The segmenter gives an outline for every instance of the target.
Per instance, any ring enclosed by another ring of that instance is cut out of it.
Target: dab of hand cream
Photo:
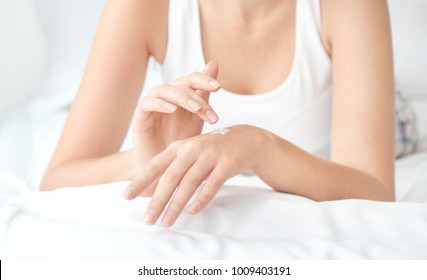
[[[217,128],[213,130],[209,133],[212,134],[220,134],[224,135],[230,132],[231,130],[227,128]]]

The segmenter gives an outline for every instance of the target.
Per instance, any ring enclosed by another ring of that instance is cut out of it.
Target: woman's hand
[[[133,199],[154,183],[159,181],[145,216],[145,223],[154,224],[170,201],[162,221],[163,226],[171,226],[175,221],[199,186],[206,180],[201,190],[188,210],[191,213],[195,214],[205,207],[211,200],[226,180],[242,172],[252,168],[265,154],[266,141],[267,137],[264,130],[250,126],[243,125],[229,128],[229,132],[224,134],[218,133],[201,135],[187,139],[173,142],[167,149],[156,156],[141,169],[133,181],[123,194],[126,199]]]
[[[215,92],[219,90],[221,86],[216,79],[218,72],[218,65],[214,62],[209,62],[201,73],[196,72],[161,86],[156,86],[151,89],[147,96],[141,99],[135,112],[133,121],[134,131],[134,152],[137,165],[144,164],[154,156],[162,151],[174,141],[184,139],[201,134],[204,120],[212,124],[218,122],[218,116],[211,107],[208,102],[210,92]]]
[[[165,149],[174,141],[189,138],[200,134],[202,130],[204,120],[212,124],[218,122],[218,116],[208,103],[210,92],[215,92],[219,90],[221,86],[216,79],[218,72],[218,65],[214,62],[209,62],[201,73],[196,72],[188,75],[164,85],[153,87],[147,96],[141,99],[135,112],[133,120],[133,157],[135,165],[135,173],[139,172],[137,170],[156,155]],[[155,183],[141,195],[151,196],[156,185]]]

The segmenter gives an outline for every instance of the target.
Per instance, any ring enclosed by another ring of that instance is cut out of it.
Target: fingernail
[[[212,88],[217,88],[221,87],[221,85],[218,81],[214,80],[211,80],[209,83]]]
[[[191,99],[188,102],[189,105],[192,110],[195,111],[199,110],[201,107],[201,105],[195,101]]]
[[[207,118],[213,123],[217,122],[219,118],[216,113],[215,113],[212,111],[207,111],[206,114]]]
[[[122,194],[122,198],[128,200],[132,199],[134,196],[135,191],[133,187],[128,187],[127,190],[126,188]]]
[[[162,225],[168,227],[172,225],[174,221],[174,216],[171,212],[167,212],[164,217],[162,221]]]
[[[156,217],[156,211],[155,211],[151,209],[149,209],[146,214],[144,218],[144,220],[145,224],[149,225],[153,225],[155,223]]]
[[[177,108],[175,105],[169,103],[165,103],[164,106],[166,109],[167,110],[170,112],[174,112]]]
[[[188,210],[191,214],[195,214],[200,210],[201,206],[199,202],[197,201],[195,202],[190,206]]]

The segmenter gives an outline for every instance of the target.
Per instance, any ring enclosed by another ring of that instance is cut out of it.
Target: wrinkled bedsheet
[[[133,201],[123,201],[120,195],[127,182],[76,188],[66,188],[50,192],[41,193],[29,190],[18,180],[3,177],[1,185],[0,210],[1,253],[4,258],[59,259],[95,258],[100,259],[271,259],[427,259],[427,152],[404,160],[398,163],[398,202],[390,203],[355,200],[348,200],[318,203],[302,197],[276,192],[266,188],[225,185],[212,202],[202,213],[195,215],[184,212],[173,228],[164,228],[160,225],[146,226],[142,221],[144,211],[148,204],[149,198],[139,198]]]
[[[64,108],[54,113],[30,104],[16,111],[0,129],[0,257],[14,259],[224,259],[427,259],[427,152],[421,152],[398,161],[396,165],[396,190],[398,202],[388,203],[359,200],[348,200],[318,203],[299,196],[275,192],[250,177],[241,177],[228,181],[208,207],[201,213],[194,216],[185,211],[172,228],[143,225],[142,218],[149,199],[139,198],[132,202],[121,200],[121,193],[127,182],[76,188],[67,188],[45,193],[34,191],[57,140],[66,115]]]

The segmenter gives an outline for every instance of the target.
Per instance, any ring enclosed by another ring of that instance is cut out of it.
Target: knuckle
[[[196,139],[192,141],[187,146],[187,148],[191,151],[195,151],[199,152],[199,151],[203,150],[204,146],[204,144],[202,140],[200,139]]]
[[[174,170],[169,170],[162,176],[161,181],[162,179],[162,183],[170,184],[174,184],[179,181],[180,177],[180,173]]]
[[[196,78],[200,76],[202,74],[200,73],[201,72],[196,71],[192,72],[189,76],[191,78]]]
[[[165,85],[162,85],[160,90],[158,91],[160,96],[161,95],[164,99],[166,97],[170,97],[176,94],[176,89],[173,85],[167,84],[163,84]]]
[[[188,175],[184,177],[181,184],[186,186],[190,186],[196,188],[200,183],[200,178],[196,177],[198,176],[190,175]]]
[[[239,160],[235,157],[230,155],[226,155],[224,159],[221,162],[223,166],[225,166],[224,170],[225,169],[228,170],[235,170],[239,169],[240,165]]]
[[[207,191],[204,191],[200,192],[197,198],[197,199],[200,203],[200,204],[204,206],[208,204],[212,199],[214,195],[211,191],[205,190]]]
[[[153,209],[159,212],[164,208],[164,205],[168,202],[163,199],[161,199],[155,196],[153,196],[150,203],[149,208]]]
[[[194,72],[192,73],[188,76],[188,78],[190,83],[194,83],[196,82],[201,78],[202,74],[199,72]]]
[[[211,176],[210,175],[208,179],[209,183],[209,186],[210,184],[211,188],[219,188],[221,185],[223,181],[222,177],[221,177],[217,175],[212,175]]]
[[[208,102],[207,102],[202,98],[198,98],[198,100],[197,100],[201,106],[205,110],[211,109],[211,107]]]
[[[175,213],[175,214],[179,214],[185,206],[187,202],[181,199],[175,199],[170,205],[168,209],[168,211],[171,211]]]
[[[176,140],[172,142],[171,142],[167,148],[170,152],[176,152],[180,148],[182,144],[182,140]]]
[[[138,187],[143,181],[144,183],[145,174],[145,170],[143,168],[139,167],[136,168],[136,173],[131,184],[132,187]]]
[[[186,141],[186,142],[177,146],[176,145],[176,150],[177,156],[184,159],[188,157],[188,156],[192,156],[201,152],[203,148],[203,144],[201,140],[197,139],[195,139],[191,141]]]
[[[185,147],[181,147],[176,150],[176,157],[180,160],[186,159],[190,153],[190,149],[189,149]]]
[[[217,186],[220,182],[219,178],[215,176],[211,176],[208,178],[209,186],[212,188]]]
[[[148,95],[154,95],[158,93],[162,88],[164,86],[159,85],[155,85],[151,87],[149,91]]]
[[[145,168],[147,173],[153,173],[157,171],[159,167],[158,164],[152,161],[151,161],[147,164],[146,168]]]

